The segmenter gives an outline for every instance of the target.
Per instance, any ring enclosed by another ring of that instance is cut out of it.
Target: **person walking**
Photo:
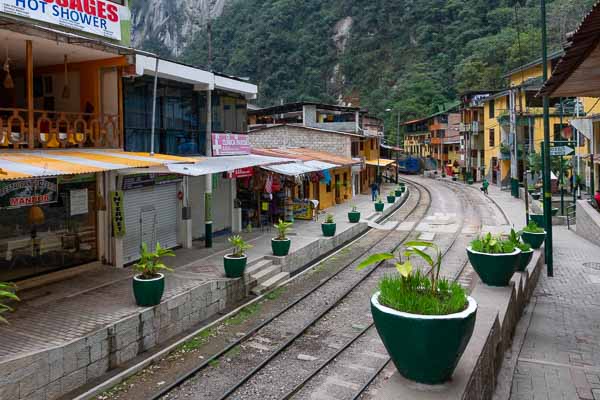
[[[487,178],[484,178],[481,189],[484,194],[487,195],[489,194],[488,190],[489,186],[489,182],[488,182]]]
[[[376,200],[378,196],[379,188],[376,182],[374,181],[371,186],[372,201],[374,201]]]
[[[597,190],[595,194],[594,199],[595,199],[597,208],[600,210],[600,190]]]

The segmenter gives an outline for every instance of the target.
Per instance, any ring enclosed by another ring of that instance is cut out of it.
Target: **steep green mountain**
[[[466,89],[491,89],[503,87],[504,72],[541,55],[539,1],[482,0],[303,0],[226,0],[221,14],[212,21],[213,70],[250,78],[259,85],[259,105],[269,105],[285,101],[313,100],[332,102],[359,97],[360,105],[385,118],[388,126],[395,127],[395,115],[383,112],[387,108],[398,110],[403,120],[425,115],[441,104],[454,100],[459,92]],[[573,30],[595,0],[548,0],[548,17],[551,48],[558,49],[566,34]],[[203,25],[197,29],[180,57],[184,60],[197,65],[207,65],[207,32]]]

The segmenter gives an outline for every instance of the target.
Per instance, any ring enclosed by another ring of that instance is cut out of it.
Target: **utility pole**
[[[543,193],[544,215],[546,234],[545,250],[547,269],[547,275],[553,278],[553,247],[552,210],[551,175],[550,152],[550,133],[549,110],[549,96],[543,95],[543,115],[544,137],[544,145],[542,148],[543,170]],[[541,17],[542,39],[542,55],[543,77],[545,83],[548,79],[548,72],[547,68],[548,64],[547,36],[546,19],[546,0],[541,0]]]

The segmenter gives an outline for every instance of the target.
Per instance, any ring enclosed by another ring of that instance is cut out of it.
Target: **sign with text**
[[[245,155],[250,154],[251,150],[249,140],[249,136],[245,134],[236,134],[227,133],[223,134],[212,134],[212,147],[214,156],[222,156]]]
[[[111,211],[113,231],[113,236],[119,238],[125,236],[126,232],[125,220],[124,209],[124,193],[121,191],[110,192],[111,207]]]
[[[0,182],[0,208],[13,208],[54,203],[58,202],[58,184],[56,178],[47,178],[45,179],[34,179]]]
[[[121,15],[125,15],[126,7],[104,0],[0,0],[0,11],[5,13],[52,24],[109,38],[120,41],[122,37],[121,32]]]
[[[550,147],[550,155],[553,156],[566,156],[571,154],[575,151],[572,147],[564,146],[558,146],[556,147]]]
[[[233,171],[228,171],[226,177],[227,175],[227,179],[242,178],[252,177],[254,174],[254,168],[252,167],[248,167],[246,168],[236,169]]]

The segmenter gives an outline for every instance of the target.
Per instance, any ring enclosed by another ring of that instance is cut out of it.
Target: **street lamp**
[[[397,115],[397,122],[396,143],[396,147],[397,145],[396,154],[396,183],[400,182],[399,181],[399,159],[400,137],[400,113],[398,110]],[[389,108],[384,111],[388,112],[392,112],[393,110]]]

